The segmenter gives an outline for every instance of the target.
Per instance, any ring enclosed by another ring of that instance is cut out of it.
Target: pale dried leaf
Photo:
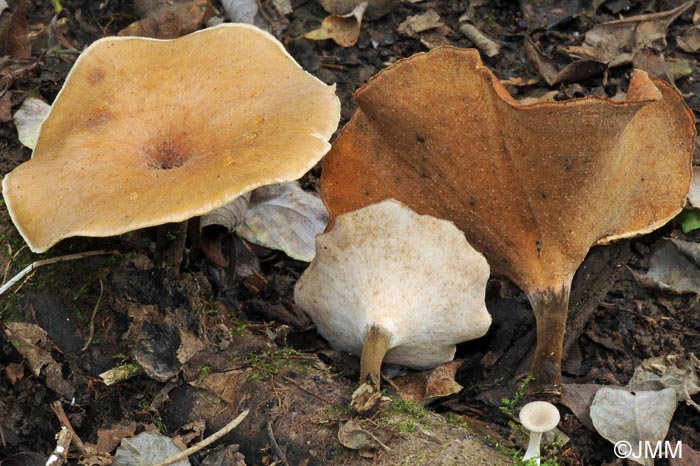
[[[692,5],[694,1],[689,1],[671,10],[658,13],[641,15],[596,25],[585,34],[584,44],[580,47],[569,47],[568,50],[573,53],[579,53],[595,58],[612,66],[617,66],[630,63],[635,51],[648,47],[654,47],[657,41],[661,42],[662,46],[666,46],[666,37],[670,24]]]
[[[378,438],[361,427],[359,423],[353,420],[349,420],[339,429],[338,438],[341,444],[347,448],[354,450],[369,450],[381,448],[388,449]]]
[[[113,466],[138,466],[153,465],[161,462],[177,454],[181,451],[173,442],[171,438],[165,436],[158,433],[144,432],[136,436],[123,439],[120,446],[117,450],[114,459]],[[189,466],[191,463],[186,458],[172,464],[175,466]]]
[[[289,182],[259,188],[253,192],[250,204],[245,216],[245,222],[236,229],[237,234],[250,242],[269,248],[283,251],[289,256],[295,259],[310,262],[315,255],[315,237],[324,231],[328,222],[328,212],[317,194],[303,191],[297,182]]]
[[[233,232],[239,225],[243,223],[249,204],[251,194],[250,192],[240,196],[233,201],[202,216],[200,220],[200,232],[206,227],[215,225],[223,227],[229,232]]]
[[[673,240],[663,240],[659,246],[653,250],[649,264],[649,269],[646,274],[632,271],[634,277],[643,287],[654,288],[674,293],[700,293],[700,254],[700,244],[675,239]]]
[[[42,100],[34,97],[28,97],[23,102],[19,109],[15,113],[13,117],[15,125],[17,129],[19,141],[25,146],[31,149],[35,147],[39,134],[42,123],[50,111],[51,106]]]
[[[240,23],[253,24],[269,32],[269,26],[259,12],[258,2],[255,0],[222,0],[221,2],[227,17],[234,23]]]
[[[695,207],[700,207],[700,167],[693,167],[693,175],[691,183],[690,190],[688,197],[689,202]]]
[[[131,24],[118,32],[117,36],[129,36],[148,37],[162,39],[174,39],[188,34],[195,31],[214,15],[211,0],[193,0],[185,4],[168,6],[159,10],[154,14]]]
[[[501,46],[492,38],[478,29],[470,17],[465,14],[459,18],[459,29],[462,34],[475,44],[475,46],[485,55],[489,57],[493,57],[499,54]]]
[[[677,405],[675,391],[671,388],[658,391],[639,391],[635,393],[624,390],[607,387],[603,387],[597,391],[589,412],[593,423],[597,432],[613,444],[624,440],[632,445],[647,442],[653,444],[664,440]],[[653,466],[653,462],[650,458],[640,457],[638,449],[633,448],[629,459],[646,466]]]
[[[694,395],[700,392],[700,378],[695,368],[685,359],[679,359],[679,357],[674,355],[663,356],[651,358],[643,361],[641,365],[636,368],[632,377],[627,385],[632,388],[652,381],[660,384],[665,388],[672,388],[675,392],[679,401],[684,399],[686,395]]]
[[[430,9],[422,14],[411,16],[402,22],[398,27],[398,31],[399,33],[410,37],[417,38],[419,33],[444,26],[438,13],[434,9]]]
[[[361,21],[368,4],[366,0],[354,7],[351,13],[344,15],[332,15],[327,17],[323,20],[320,28],[311,31],[305,34],[304,37],[311,40],[320,40],[331,39],[339,45],[343,47],[349,47],[354,45],[358,40],[361,28]]]

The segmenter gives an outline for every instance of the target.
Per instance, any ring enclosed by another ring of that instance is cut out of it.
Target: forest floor
[[[533,313],[525,295],[508,281],[493,276],[486,294],[494,326],[484,338],[457,346],[457,364],[444,368],[445,393],[414,376],[408,382],[384,383],[388,397],[370,419],[354,418],[347,407],[358,377],[359,364],[356,358],[331,350],[293,300],[294,283],[308,265],[273,250],[255,249],[260,261],[259,282],[236,279],[236,247],[231,247],[229,273],[223,274],[195,247],[190,247],[179,273],[153,266],[153,232],[102,239],[71,238],[41,255],[32,254],[15,228],[3,203],[0,207],[0,268],[8,279],[37,259],[98,250],[106,253],[40,267],[0,298],[0,465],[46,464],[62,424],[70,423],[75,432],[67,464],[109,464],[120,442],[141,432],[160,432],[182,448],[195,444],[249,409],[248,417],[225,438],[190,457],[192,464],[227,465],[475,465],[512,464],[528,442],[516,419],[519,408],[530,399],[526,376],[535,336]],[[335,86],[342,103],[341,128],[357,108],[351,94],[379,71],[398,60],[440,45],[470,47],[487,40],[498,49],[482,59],[516,99],[559,101],[591,95],[611,98],[625,92],[634,66],[673,84],[696,116],[700,107],[700,3],[675,1],[598,0],[592,1],[406,0],[385,3],[388,14],[362,23],[356,44],[342,47],[331,40],[312,41],[303,37],[329,15],[316,0],[293,0],[286,12],[281,1],[261,0],[259,18],[307,71]],[[604,386],[625,387],[641,365],[676,374],[689,396],[673,411],[665,440],[683,445],[683,458],[658,458],[655,465],[700,465],[700,412],[697,405],[700,341],[700,290],[639,280],[651,266],[652,256],[671,238],[700,243],[699,230],[683,233],[679,219],[650,234],[593,248],[574,279],[561,395],[554,398],[562,414],[558,440],[546,439],[545,458],[561,465],[637,464],[616,457],[612,444],[597,432],[588,413],[595,392]],[[53,102],[79,52],[95,40],[114,34],[149,14],[163,35],[166,18],[176,30],[186,32],[227,15],[221,2],[190,2],[206,6],[206,17],[164,15],[184,2],[64,0],[58,14],[50,2],[8,0],[0,21],[0,169],[3,175],[30,158],[31,151],[20,143],[12,116],[28,96]],[[622,17],[626,24],[596,30],[605,45],[589,46],[586,59],[581,58],[587,32]],[[305,190],[318,190],[320,164],[301,180]],[[106,385],[100,375],[114,369],[121,371],[117,383]],[[464,24],[471,25],[484,36],[466,38]]]

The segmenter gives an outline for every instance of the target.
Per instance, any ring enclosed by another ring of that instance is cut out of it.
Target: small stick
[[[267,431],[273,447],[273,449],[279,460],[286,466],[290,466],[287,460],[285,455],[280,448],[275,438],[274,433],[272,427],[272,422],[268,420],[267,427]]]
[[[68,452],[72,438],[72,435],[65,425],[63,425],[57,437],[57,445],[45,464],[45,466],[62,466],[67,460]]]
[[[248,408],[242,412],[232,421],[218,431],[189,448],[155,465],[156,466],[167,466],[177,462],[191,455],[213,443],[226,435],[241,423],[246,418],[249,413]]]
[[[56,401],[51,404],[52,409],[62,425],[64,427],[69,431],[72,437],[73,442],[80,452],[81,454],[86,455],[86,449],[84,444],[73,428],[72,425],[65,412],[60,401]]]
[[[100,304],[101,300],[103,296],[104,289],[103,284],[101,279],[99,280],[100,288],[100,293],[92,312],[89,324],[89,334],[84,345],[80,351],[81,353],[87,350],[93,339],[95,330],[94,320]]]
[[[4,293],[21,279],[36,269],[42,266],[60,262],[64,262],[98,255],[111,254],[115,253],[114,251],[100,250],[92,251],[67,255],[45,259],[38,260],[29,265],[0,287],[0,296]]]

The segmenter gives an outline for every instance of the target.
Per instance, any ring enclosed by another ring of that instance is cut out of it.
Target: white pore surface
[[[314,320],[320,333],[335,349],[361,354],[365,332],[374,324],[391,333],[390,350],[383,361],[420,369],[431,368],[454,358],[455,344],[483,336],[489,328],[491,320],[484,303],[486,282],[489,276],[489,267],[484,257],[470,246],[461,231],[451,222],[417,214],[397,201],[388,200],[337,217],[333,231],[317,237],[315,259],[300,278],[295,289],[295,300]]]

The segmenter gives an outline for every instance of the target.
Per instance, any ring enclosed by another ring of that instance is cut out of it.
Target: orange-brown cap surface
[[[180,221],[211,211],[255,187],[300,178],[329,150],[328,140],[338,125],[340,104],[333,89],[302,70],[274,37],[252,26],[238,24],[226,24],[170,41],[126,37],[101,39],[86,49],[76,62],[43,125],[32,159],[21,165],[3,179],[3,194],[13,221],[33,251],[42,252],[69,235],[109,236],[148,226]]]
[[[470,243],[487,257],[494,272],[509,277],[527,292],[567,284],[592,245],[657,229],[681,210],[689,189],[695,130],[693,117],[680,95],[667,83],[649,79],[645,72],[634,72],[626,102],[591,97],[561,102],[519,105],[482,63],[476,50],[445,47],[405,59],[375,76],[355,94],[359,109],[323,161],[322,195],[332,217],[393,196],[418,212],[452,220],[465,233]]]

